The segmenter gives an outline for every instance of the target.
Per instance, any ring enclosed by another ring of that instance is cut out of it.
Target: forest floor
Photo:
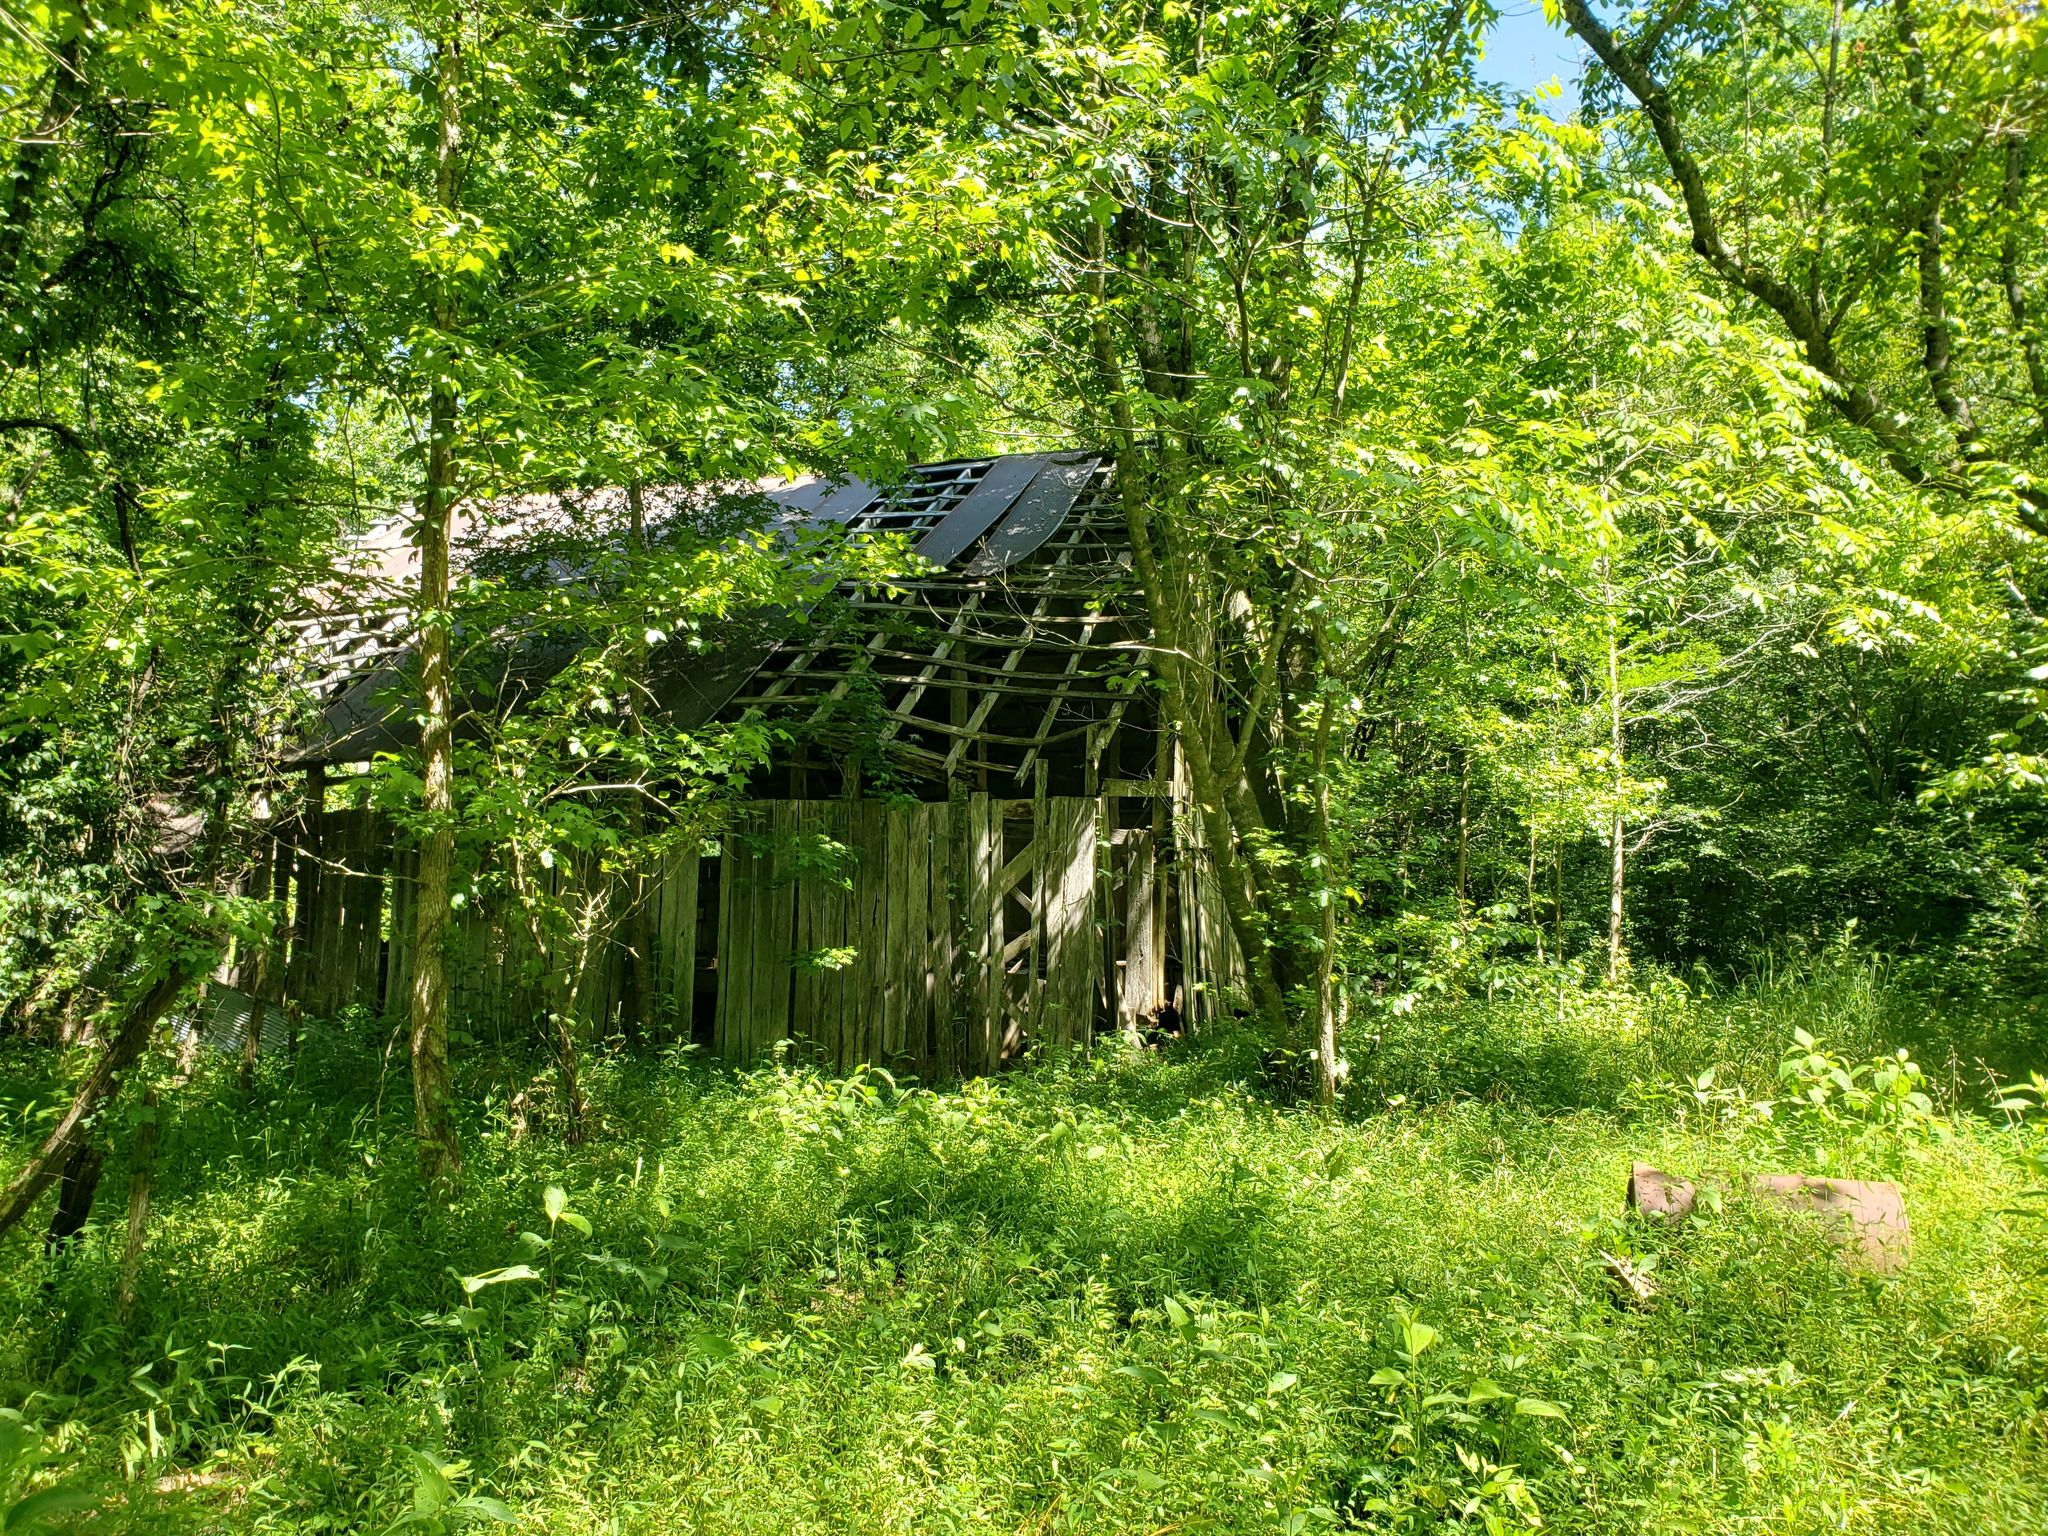
[[[151,1532],[520,1529],[551,1532],[1291,1532],[1329,1529],[1605,1532],[2031,1532],[2048,1529],[2048,1222],[2037,1217],[2043,1130],[1992,1108],[1977,1062],[2031,1055],[2023,1019],[1957,1026],[1842,967],[1703,999],[1676,986],[1419,1010],[1358,1047],[1353,1111],[1339,1120],[1279,1104],[1251,1043],[1229,1033],[1137,1055],[1113,1052],[934,1094],[774,1068],[738,1075],[687,1058],[600,1068],[591,1136],[577,1148],[477,1088],[461,1204],[426,1212],[409,1180],[404,1088],[371,1025],[311,1031],[291,1074],[268,1066],[246,1093],[227,1064],[186,1091],[166,1123],[149,1257],[134,1317],[114,1321],[125,1169],[110,1163],[99,1229],[54,1264],[19,1233],[0,1252],[0,1402],[42,1426],[51,1466],[98,1509],[78,1528]],[[1815,1222],[1736,1195],[1670,1229],[1623,1218],[1623,1186],[1635,1158],[1741,1189],[1755,1172],[1823,1171],[1900,1181],[1913,1225],[1912,1262],[1894,1279],[1851,1273]],[[1905,1043],[1925,1061],[1933,1114],[1879,1110],[1827,1089],[1801,1107],[1778,1068],[1796,1026],[1851,1063]],[[10,1162],[55,1100],[23,1051],[1,1071]],[[1648,1305],[1621,1305],[1607,1256],[1623,1256],[1657,1287]],[[31,1438],[0,1436],[18,1496]]]

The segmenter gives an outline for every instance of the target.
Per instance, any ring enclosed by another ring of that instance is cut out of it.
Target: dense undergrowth
[[[50,1264],[20,1235],[0,1255],[0,1403],[23,1417],[0,1425],[0,1500],[55,1482],[92,1503],[79,1528],[185,1532],[446,1530],[511,1522],[531,1531],[1507,1531],[2037,1531],[2048,1527],[2048,1225],[2034,1215],[2048,1135],[2020,1101],[1997,1110],[1984,1066],[2023,1067],[2033,1033],[2021,1015],[1959,1017],[1890,988],[1876,968],[1837,962],[1707,997],[1670,980],[1636,993],[1549,992],[1416,1008],[1358,1042],[1349,1113],[1337,1122],[1279,1103],[1253,1044],[1226,1033],[1135,1056],[1110,1052],[937,1094],[774,1067],[736,1075],[685,1057],[602,1069],[593,1136],[573,1149],[478,1087],[461,1205],[421,1213],[403,1114],[372,1029],[309,1029],[295,1064],[266,1064],[251,1094],[222,1069],[166,1123],[152,1244],[134,1317],[117,1324],[118,1200],[77,1251]],[[1892,1280],[1847,1271],[1815,1224],[1734,1195],[1669,1231],[1621,1218],[1627,1166],[1636,1157],[1738,1189],[1751,1172],[1810,1170],[1899,1179],[1914,1223],[1912,1263]],[[1652,1306],[1622,1307],[1607,1272],[1618,1254],[1658,1286]],[[52,1099],[17,1083],[6,1126],[17,1153]]]

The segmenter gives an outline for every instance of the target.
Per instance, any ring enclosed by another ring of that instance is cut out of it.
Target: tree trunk
[[[1176,622],[1181,608],[1173,584],[1183,576],[1172,550],[1155,548],[1139,431],[1125,384],[1109,310],[1107,227],[1092,218],[1087,226],[1091,263],[1083,288],[1091,303],[1089,346],[1118,445],[1116,484],[1133,548],[1133,560],[1156,637],[1163,714],[1175,727],[1228,921],[1242,953],[1254,1008],[1276,1041],[1288,1035],[1286,1008],[1257,911],[1257,890],[1246,862],[1238,854],[1238,832],[1251,829],[1240,817],[1240,806],[1250,809],[1240,770],[1231,784],[1210,771],[1215,737],[1210,728],[1213,701],[1207,676],[1192,676],[1183,645],[1197,639],[1197,627]]]
[[[433,358],[435,377],[430,392],[427,478],[420,544],[419,641],[422,681],[422,820],[410,1008],[410,1051],[413,1077],[416,1136],[422,1177],[431,1189],[452,1194],[460,1176],[460,1149],[454,1129],[447,1031],[446,935],[449,926],[454,845],[453,794],[452,667],[449,602],[450,526],[456,489],[455,437],[458,403],[445,344],[458,319],[452,290],[444,286],[435,301],[433,321],[443,340]],[[461,136],[460,98],[461,60],[458,34],[450,27],[435,43],[435,78],[439,117],[436,157],[436,200],[451,215],[457,208],[457,175]]]
[[[79,35],[73,34],[50,51],[53,69],[50,93],[45,109],[33,133],[18,142],[5,224],[0,226],[0,292],[12,288],[16,280],[49,170],[59,142],[58,137],[78,111],[85,93],[81,64],[82,52]]]
[[[109,1039],[107,1048],[77,1090],[72,1103],[30,1161],[0,1193],[0,1236],[20,1222],[43,1192],[56,1181],[76,1148],[84,1142],[92,1116],[117,1093],[122,1074],[143,1054],[155,1026],[194,977],[176,964],[134,1004]]]
[[[1626,966],[1623,935],[1625,851],[1625,827],[1623,815],[1618,809],[1613,817],[1612,834],[1613,843],[1610,886],[1608,948],[1606,979],[1609,986],[1617,985]]]
[[[589,1109],[580,1084],[580,1050],[577,1027],[597,964],[609,965],[613,928],[604,880],[599,873],[595,890],[583,897],[582,921],[574,932],[566,986],[558,992],[551,1019],[555,1028],[559,1078],[564,1100],[564,1138],[571,1145],[579,1145],[584,1137]]]
[[[145,1095],[135,1146],[129,1198],[126,1239],[120,1277],[116,1311],[117,1322],[125,1324],[132,1312],[144,1248],[154,1168],[159,1138],[157,1093],[153,1087]]]
[[[105,1151],[95,1140],[81,1139],[74,1145],[61,1173],[59,1195],[45,1238],[45,1259],[57,1257],[74,1246],[88,1221],[104,1168]]]
[[[1612,788],[1614,803],[1611,826],[1612,846],[1606,979],[1608,986],[1617,985],[1627,964],[1623,943],[1624,887],[1626,849],[1623,797],[1626,786],[1623,697],[1620,680],[1618,623],[1608,561],[1604,557],[1601,565],[1602,595],[1606,610],[1607,680]]]
[[[646,835],[645,801],[637,785],[626,790],[626,819],[633,856],[622,878],[627,908],[628,936],[633,993],[626,1023],[628,1045],[637,1045],[643,1033],[652,1034],[661,1006],[657,1001],[654,983],[654,936],[649,906],[652,887],[638,860]],[[627,725],[634,736],[641,735],[646,692],[647,647],[642,626],[640,635],[633,640],[631,681],[634,690]],[[636,558],[645,555],[646,543],[642,485],[637,479],[628,484],[631,547]]]
[[[1338,892],[1331,822],[1330,764],[1337,707],[1327,694],[1320,701],[1311,761],[1314,778],[1314,844],[1317,855],[1317,894],[1320,900],[1319,949],[1315,973],[1317,1100],[1325,1110],[1334,1110],[1342,1084],[1339,1057],[1338,1005],[1334,987]],[[1311,627],[1318,665],[1327,666],[1329,642],[1320,618]]]
[[[257,950],[248,978],[251,1001],[250,1013],[238,1065],[238,1085],[244,1093],[251,1091],[262,1044],[262,1034],[268,1010],[273,971],[273,956],[276,937],[274,931]],[[282,856],[282,850],[275,836],[265,830],[262,845],[250,878],[250,892],[267,900],[274,899],[275,866]]]
[[[1561,965],[1566,957],[1562,933],[1562,842],[1554,849],[1553,872],[1553,884],[1552,945],[1557,962]]]
[[[1456,895],[1459,919],[1462,923],[1469,914],[1468,876],[1469,862],[1470,793],[1471,785],[1469,750],[1459,748],[1459,797],[1455,875]]]
[[[564,1141],[570,1145],[580,1145],[584,1138],[587,1106],[580,1084],[580,1059],[573,1013],[559,1009],[550,1009],[550,1023],[558,1071],[558,1081],[563,1099]]]

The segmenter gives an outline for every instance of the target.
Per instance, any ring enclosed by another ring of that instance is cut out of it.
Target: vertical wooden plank
[[[1074,1042],[1085,1048],[1092,1044],[1097,1018],[1107,1016],[1108,942],[1105,919],[1107,854],[1104,842],[1107,821],[1104,800],[1093,794],[1077,799],[1076,863],[1072,871],[1082,908],[1070,983]]]
[[[1050,954],[1047,931],[1049,893],[1057,883],[1058,875],[1052,806],[1047,794],[1048,767],[1042,755],[1034,763],[1034,789],[1031,819],[1033,846],[1031,865],[1032,921],[1023,1012],[1027,1031],[1026,1048],[1048,1040],[1045,1013]]]
[[[753,929],[751,856],[746,847],[746,818],[742,816],[737,825],[723,836],[721,848],[721,878],[717,956],[718,985],[714,1047],[725,1059],[736,1059],[744,1049],[746,1014],[751,1005],[751,938]]]
[[[868,944],[862,921],[868,872],[861,831],[863,807],[859,802],[840,802],[835,808],[837,836],[845,848],[843,875],[846,883],[836,896],[837,912],[835,926],[841,937],[840,946],[848,951],[843,966],[833,974],[830,996],[833,1069],[844,1073],[860,1063],[862,1012],[860,992]]]
[[[344,871],[340,880],[334,950],[331,959],[333,996],[336,1009],[354,1006],[358,1001],[359,962],[364,942],[361,914],[365,905],[362,868],[364,860],[363,811],[353,808],[338,814],[340,822],[340,858]]]
[[[323,865],[312,937],[312,989],[319,1015],[330,1018],[345,1001],[337,985],[347,878],[346,869],[349,853],[347,812],[330,810],[323,815],[319,839]]]
[[[925,1072],[929,1034],[928,910],[933,837],[929,808],[919,803],[900,816],[904,824],[904,863],[895,881],[905,909],[898,930],[901,939],[896,966],[901,979],[900,1012],[896,1040],[896,1057],[907,1071],[921,1075]]]
[[[837,975],[836,1070],[847,1071],[862,1063],[864,1019],[863,991],[871,946],[865,924],[868,884],[873,874],[863,832],[866,807],[862,802],[844,802],[840,809],[844,819],[842,839],[847,851],[846,886],[841,895],[843,946],[848,952],[846,963]]]
[[[770,807],[770,828],[774,839],[772,876],[765,898],[766,924],[763,1007],[755,1050],[762,1051],[789,1037],[793,976],[790,958],[793,946],[796,893],[794,846],[798,807],[786,800]]]
[[[758,1050],[764,1030],[762,1021],[768,1010],[768,976],[773,957],[763,952],[768,948],[767,883],[774,873],[774,854],[767,840],[772,834],[765,811],[758,806],[752,819],[755,836],[761,840],[749,862],[750,877],[745,908],[748,929],[745,939],[747,989],[738,1027],[738,1052],[743,1059],[751,1059]]]
[[[815,896],[813,929],[820,947],[841,952],[834,967],[818,971],[815,980],[816,1016],[810,1025],[821,1065],[841,1073],[855,1064],[853,987],[859,958],[843,953],[858,946],[857,893],[861,876],[855,827],[858,807],[841,799],[818,804],[816,822],[821,836],[838,846],[830,872],[821,877]]]
[[[328,932],[327,923],[330,889],[339,879],[328,868],[330,827],[325,809],[309,813],[305,833],[307,877],[302,886],[299,942],[295,962],[306,1013],[323,1019],[327,1015],[325,977],[322,965]]]
[[[375,899],[377,882],[370,872],[373,866],[371,827],[373,813],[359,808],[351,813],[350,872],[344,894],[344,949],[339,968],[341,985],[351,1006],[367,1004],[375,1000],[366,993],[374,985],[373,954],[381,912]]]
[[[947,1074],[940,1060],[941,1000],[946,994],[946,978],[949,968],[950,904],[947,894],[949,877],[948,810],[944,803],[926,803],[921,806],[920,825],[912,840],[920,883],[919,920],[911,930],[917,957],[912,967],[917,1023],[913,1045],[921,1079],[934,1082]]]
[[[355,911],[350,915],[359,932],[353,989],[358,1004],[375,1010],[380,1000],[378,986],[382,955],[383,905],[386,848],[382,835],[383,818],[372,809],[360,811],[361,822],[359,875]]]
[[[385,990],[384,1011],[388,1017],[398,1017],[408,1011],[416,905],[414,899],[417,865],[416,854],[408,845],[394,846],[389,888],[391,951]]]
[[[891,1069],[903,1036],[904,1008],[902,977],[903,920],[907,914],[905,886],[908,860],[908,827],[902,812],[885,805],[881,807],[882,878],[878,918],[880,933],[877,955],[874,1061]]]
[[[675,856],[666,884],[665,928],[670,936],[667,948],[667,977],[665,999],[670,1012],[666,1015],[677,1039],[687,1040],[690,1036],[696,988],[701,866],[700,852],[694,845]]]
[[[885,805],[882,809],[884,857],[880,918],[883,936],[879,954],[879,995],[875,1060],[893,1072],[907,1036],[908,1004],[905,982],[906,921],[909,914],[910,818],[902,811]]]
[[[348,871],[343,883],[340,940],[335,962],[336,984],[342,1006],[357,1006],[361,1001],[362,958],[369,941],[364,918],[370,903],[367,887],[372,884],[365,872],[368,855],[367,821],[369,813],[359,808],[347,811],[347,851],[345,859]]]
[[[857,943],[856,896],[860,877],[854,828],[854,807],[846,802],[833,802],[823,808],[825,832],[840,848],[832,879],[821,894],[819,931],[833,949],[845,951]],[[817,1029],[822,1058],[833,1070],[843,1072],[855,1065],[856,1044],[852,1035],[854,1015],[852,992],[858,959],[842,954],[838,965],[820,976]]]
[[[975,862],[975,895],[982,926],[970,984],[979,992],[974,1012],[976,1033],[974,1070],[992,1074],[1000,1065],[1005,1028],[1002,953],[1006,937],[1003,899],[995,889],[995,877],[1002,863],[1002,805],[984,793],[977,793],[971,801],[974,823],[971,854]]]
[[[870,1019],[873,1012],[870,994],[875,956],[871,917],[879,856],[873,851],[870,833],[876,807],[870,802],[856,802],[846,804],[850,884],[846,894],[845,942],[852,955],[843,974],[840,1070],[849,1070],[868,1061]]]
[[[1152,895],[1153,973],[1150,1011],[1155,1015],[1167,1002],[1168,909],[1171,894],[1168,885],[1171,875],[1166,860],[1171,837],[1171,800],[1163,776],[1156,781],[1157,793],[1152,802],[1153,819],[1150,852],[1150,867],[1152,874]]]
[[[318,898],[319,866],[316,855],[316,840],[321,823],[325,797],[325,773],[317,765],[307,772],[304,809],[294,824],[294,850],[295,862],[291,945],[287,963],[287,996],[303,1014],[317,1012],[312,1000],[313,976],[311,961],[313,920]]]
[[[481,990],[482,940],[478,930],[479,918],[473,907],[465,907],[451,925],[446,942],[450,950],[447,959],[450,1020],[461,1019],[477,1032],[488,1022],[483,1017]]]
[[[970,983],[970,972],[986,923],[972,888],[978,861],[973,851],[970,797],[962,780],[950,782],[946,816],[949,856],[949,882],[940,915],[944,920],[949,962],[946,986],[947,1006],[942,1025],[941,1049],[948,1075],[969,1076],[972,1072],[971,1041],[976,1038],[971,1021],[975,989]]]
[[[866,971],[867,997],[863,1029],[864,1045],[863,1060],[874,1065],[886,1064],[888,1053],[889,1009],[889,979],[894,963],[891,947],[891,917],[901,906],[892,887],[893,872],[889,842],[891,822],[896,818],[882,802],[865,802],[863,834],[877,876],[869,883],[863,909],[863,920],[870,937],[870,963]]]
[[[471,1019],[470,998],[471,986],[468,976],[470,944],[467,932],[468,916],[467,911],[454,915],[444,940],[448,1012],[451,1021]]]
[[[794,955],[797,960],[793,978],[789,1033],[797,1059],[816,1059],[819,1053],[816,1031],[822,972],[818,967],[820,953],[828,947],[823,935],[823,889],[830,877],[823,871],[811,872],[824,835],[824,806],[813,802],[794,802],[795,824],[807,871],[795,888]]]
[[[1047,958],[1039,1005],[1040,1041],[1050,1047],[1063,1048],[1087,1040],[1098,949],[1094,923],[1095,858],[1095,800],[1066,796],[1047,802],[1048,818],[1044,835],[1046,882],[1042,890],[1041,915]]]
[[[926,850],[925,918],[920,935],[922,959],[920,976],[922,1035],[919,1045],[920,1075],[929,1083],[950,1077],[956,1071],[948,1045],[952,1015],[953,857],[955,845],[950,837],[951,806],[941,803],[924,805],[923,828],[917,843]]]
[[[644,1039],[659,1043],[670,1038],[677,1012],[674,1002],[677,891],[682,855],[672,850],[648,868],[639,885],[646,905],[644,927],[648,952],[641,960],[640,1028]]]
[[[340,813],[340,859],[345,869],[339,882],[334,945],[331,962],[334,1009],[352,1007],[359,1002],[360,957],[364,944],[362,913],[366,904],[362,871],[365,857],[364,812],[354,807]]]
[[[643,869],[627,889],[638,897],[648,951],[638,958],[638,1004],[642,1014],[637,1024],[644,1038],[658,1038],[658,1027],[665,1015],[669,937],[669,882],[675,855],[671,853]],[[629,919],[624,931],[630,944],[634,926]]]
[[[745,821],[748,840],[742,842],[733,872],[737,877],[736,899],[733,909],[735,990],[730,1053],[734,1060],[744,1060],[751,1054],[758,990],[757,955],[760,926],[761,884],[769,863],[765,850],[752,845],[765,835],[761,817],[751,810]]]
[[[378,1011],[382,1005],[381,985],[384,967],[384,939],[392,849],[392,828],[387,818],[374,811],[365,811],[365,885],[364,892],[366,935],[359,977],[358,998],[367,1007]]]
[[[276,923],[269,946],[264,997],[272,1007],[272,1031],[281,1030],[288,1041],[295,1045],[295,1036],[281,1007],[285,994],[288,925],[287,910],[292,874],[292,852],[283,830],[273,824],[268,831],[270,846],[270,885],[268,894],[276,914]]]
[[[1155,917],[1156,846],[1151,829],[1137,829],[1128,834],[1121,856],[1124,880],[1123,968],[1118,984],[1116,1019],[1120,1031],[1135,1038],[1146,1018],[1157,1010],[1156,997],[1161,973]]]
[[[1203,897],[1201,888],[1205,877],[1200,819],[1189,793],[1185,771],[1176,746],[1173,789],[1173,808],[1178,840],[1179,899],[1178,920],[1185,1024],[1191,1028],[1204,1020],[1203,1005],[1206,995],[1203,973],[1203,959],[1198,950],[1198,914]]]
[[[303,1010],[308,1006],[308,943],[317,867],[312,859],[305,825],[302,821],[294,826],[292,846],[289,855],[292,861],[289,920],[285,961],[285,999]]]

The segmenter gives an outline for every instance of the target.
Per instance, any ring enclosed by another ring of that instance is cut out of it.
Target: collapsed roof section
[[[759,713],[777,724],[783,745],[759,790],[809,799],[865,788],[932,798],[958,779],[998,792],[1088,793],[1105,780],[1155,777],[1156,729],[1151,698],[1137,686],[1145,633],[1131,589],[1128,543],[1107,460],[1091,453],[1015,455],[918,466],[886,490],[858,481],[814,481],[746,497],[765,526],[844,525],[849,535],[894,534],[910,539],[919,567],[880,592],[844,590],[806,614],[757,613],[729,626],[712,653],[672,643],[651,659],[649,685],[677,725],[687,728]],[[310,654],[322,713],[294,761],[303,766],[361,761],[417,742],[405,678],[408,649],[402,621],[390,607],[302,619],[301,655]],[[585,526],[620,520],[625,494],[610,489],[574,497],[530,498],[493,518],[496,529],[537,527],[552,519]],[[701,511],[704,499],[677,488],[650,488],[643,496],[649,528]],[[502,686],[527,687],[567,661],[566,653],[541,651],[499,674]]]

